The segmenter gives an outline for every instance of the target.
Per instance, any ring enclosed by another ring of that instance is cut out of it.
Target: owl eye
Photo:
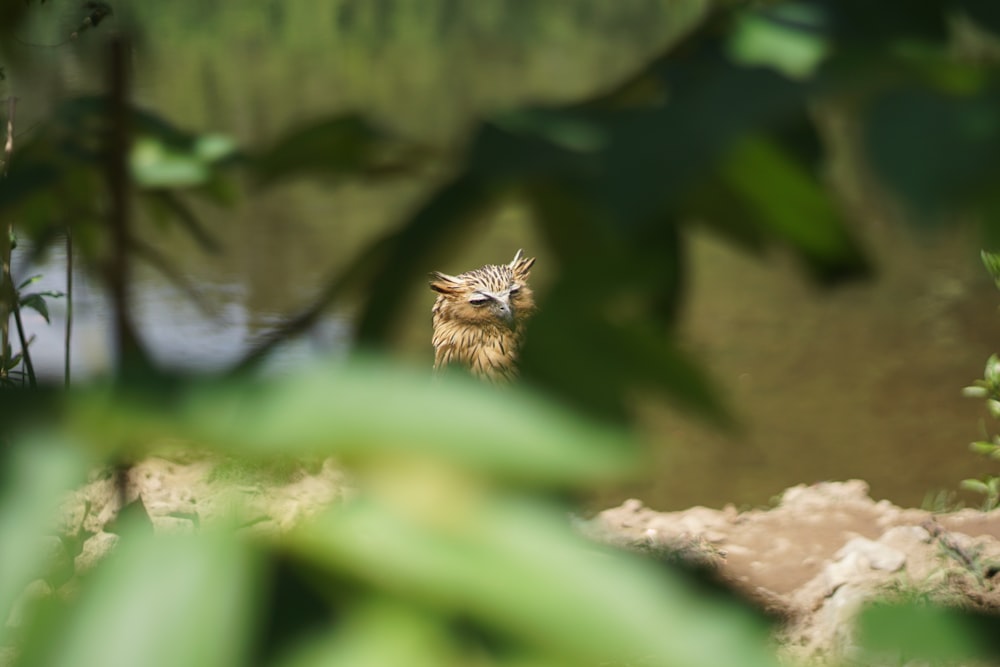
[[[516,296],[520,291],[520,286],[515,285],[510,288],[508,292],[509,296],[512,297]]]
[[[487,297],[479,296],[475,296],[469,299],[470,304],[476,307],[481,307],[487,304],[491,300]]]

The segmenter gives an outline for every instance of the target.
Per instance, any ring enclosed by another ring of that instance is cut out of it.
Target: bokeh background
[[[563,102],[599,92],[665,48],[699,21],[707,7],[701,0],[503,2],[306,0],[116,4],[112,23],[139,31],[133,71],[136,100],[191,131],[221,133],[250,148],[269,144],[288,126],[340,111],[361,111],[391,131],[422,143],[436,159],[408,178],[381,183],[298,181],[255,192],[229,209],[195,205],[223,249],[208,255],[184,233],[144,220],[149,238],[198,286],[201,308],[152,271],[139,269],[135,296],[140,329],[158,360],[190,369],[217,369],[238,358],[256,339],[314,298],[322,283],[370,241],[402,221],[451,172],[478,117],[518,105]],[[816,109],[831,154],[824,176],[876,268],[870,279],[834,287],[813,285],[792,258],[778,250],[751,257],[708,232],[694,234],[679,329],[684,346],[711,374],[737,420],[729,431],[702,421],[653,396],[631,396],[653,459],[634,483],[598,491],[587,503],[595,509],[634,496],[659,509],[731,503],[741,506],[764,504],[788,485],[831,479],[863,478],[875,497],[918,506],[930,490],[956,489],[960,479],[981,475],[986,464],[965,449],[984,432],[982,404],[960,397],[960,389],[980,375],[986,357],[998,348],[998,293],[978,260],[983,241],[977,226],[957,215],[936,226],[921,225],[872,179],[858,156],[856,123],[850,111],[832,104]],[[97,45],[85,40],[47,49],[78,17],[65,2],[35,6],[23,28],[22,67],[8,69],[7,88],[17,91],[21,133],[61,98],[102,87]],[[523,211],[513,204],[482,220],[448,265],[425,267],[455,273],[489,262],[506,261],[519,246],[539,256],[533,278],[543,291],[551,278],[551,261]],[[110,371],[108,307],[99,289],[82,273],[77,276],[74,377],[78,382]],[[268,366],[275,373],[345,352],[356,313],[349,303],[334,309],[305,336],[284,346]],[[430,368],[430,293],[422,283],[399,286],[413,295],[396,336],[403,357]],[[54,300],[52,325],[29,317],[40,374],[60,378],[63,302]],[[65,261],[58,248],[29,267],[26,249],[15,260],[15,274],[42,273],[45,287],[62,289]],[[999,53],[988,39],[967,43],[987,60]]]

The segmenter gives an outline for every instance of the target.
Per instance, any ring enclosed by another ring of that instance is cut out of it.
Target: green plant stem
[[[36,379],[30,354],[28,342],[26,338],[22,321],[17,295],[16,294],[13,303],[13,312],[22,353],[22,362],[27,373],[29,384],[33,388],[37,386]]]

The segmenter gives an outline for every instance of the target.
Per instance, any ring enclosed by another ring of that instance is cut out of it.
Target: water
[[[218,282],[197,281],[197,292],[203,308],[148,270],[138,270],[131,291],[133,313],[139,334],[154,360],[165,367],[196,372],[223,371],[237,362],[251,349],[262,333],[283,323],[291,313],[256,310],[247,302],[248,288],[237,276],[229,276]],[[113,341],[109,303],[102,289],[85,272],[75,271],[73,282],[73,330],[71,340],[71,377],[75,383],[110,374],[113,362]],[[348,318],[333,312],[324,317],[305,335],[289,341],[275,349],[264,367],[265,373],[291,372],[322,356],[345,354],[350,329]],[[66,298],[49,298],[50,325],[33,309],[21,313],[27,337],[35,339],[30,348],[36,373],[40,379],[56,383],[64,378],[66,303]],[[26,264],[27,248],[17,253],[12,264],[16,281],[39,273],[42,277],[25,291],[66,291],[65,247],[61,245],[49,253],[45,261],[35,266]]]

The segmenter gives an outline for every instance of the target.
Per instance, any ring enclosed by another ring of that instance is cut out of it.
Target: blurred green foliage
[[[16,650],[15,664],[364,665],[777,664],[762,624],[743,609],[704,598],[680,575],[582,541],[548,491],[583,486],[636,469],[642,457],[622,427],[637,389],[659,391],[714,419],[725,420],[726,411],[713,387],[672,336],[686,287],[687,235],[703,225],[751,253],[777,246],[798,259],[809,277],[826,286],[869,274],[868,262],[824,180],[824,141],[813,118],[826,99],[850,99],[862,120],[864,151],[878,177],[924,220],[961,212],[994,227],[998,201],[990,185],[1000,164],[996,61],[964,58],[961,47],[973,24],[978,39],[996,40],[1000,15],[991,3],[973,0],[868,3],[860,0],[816,0],[799,2],[719,3],[667,49],[615,84],[570,102],[530,105],[480,118],[462,155],[414,213],[358,254],[274,340],[299,332],[328,304],[351,296],[359,303],[358,346],[384,349],[413,287],[473,232],[476,218],[513,201],[525,205],[556,266],[523,352],[524,384],[507,392],[362,360],[278,381],[157,379],[153,386],[84,387],[56,403],[47,393],[3,403],[7,426],[17,413],[45,414],[8,450],[0,539],[8,547],[0,577],[0,612],[6,618],[23,588],[56,566],[39,556],[38,540],[57,531],[59,491],[81,483],[89,466],[137,457],[162,438],[181,438],[209,451],[257,459],[335,456],[353,471],[358,494],[278,539],[256,539],[219,525],[194,536],[154,537],[125,521],[115,553],[68,590],[23,609],[17,626],[4,625],[0,645]],[[155,111],[128,107],[130,193],[157,219],[181,226],[209,253],[219,249],[188,198],[227,204],[239,197],[242,175],[260,187],[297,178],[341,179],[406,178],[438,159],[430,141],[395,135],[362,114],[343,114],[286,131],[269,145],[239,147],[220,137],[181,130]],[[98,271],[106,266],[114,242],[108,207],[117,184],[104,177],[123,128],[111,122],[107,95],[67,99],[30,134],[0,185],[0,214],[41,248],[69,227],[83,257]],[[445,21],[456,3],[440,0],[427,15],[386,2],[332,3],[339,21],[373,43],[386,31],[428,29],[428,15]],[[946,658],[976,652],[963,627],[933,623]],[[193,287],[142,239],[132,237],[127,247],[192,293]],[[26,3],[0,15],[6,41],[39,4]],[[872,621],[874,649],[900,619],[890,611]],[[480,5],[508,18],[516,35],[520,13],[493,2]],[[601,22],[605,3],[579,2],[578,11]],[[281,32],[284,12],[274,4],[269,20]],[[103,34],[119,11],[80,39]],[[204,4],[194,18],[209,22],[212,12]]]

